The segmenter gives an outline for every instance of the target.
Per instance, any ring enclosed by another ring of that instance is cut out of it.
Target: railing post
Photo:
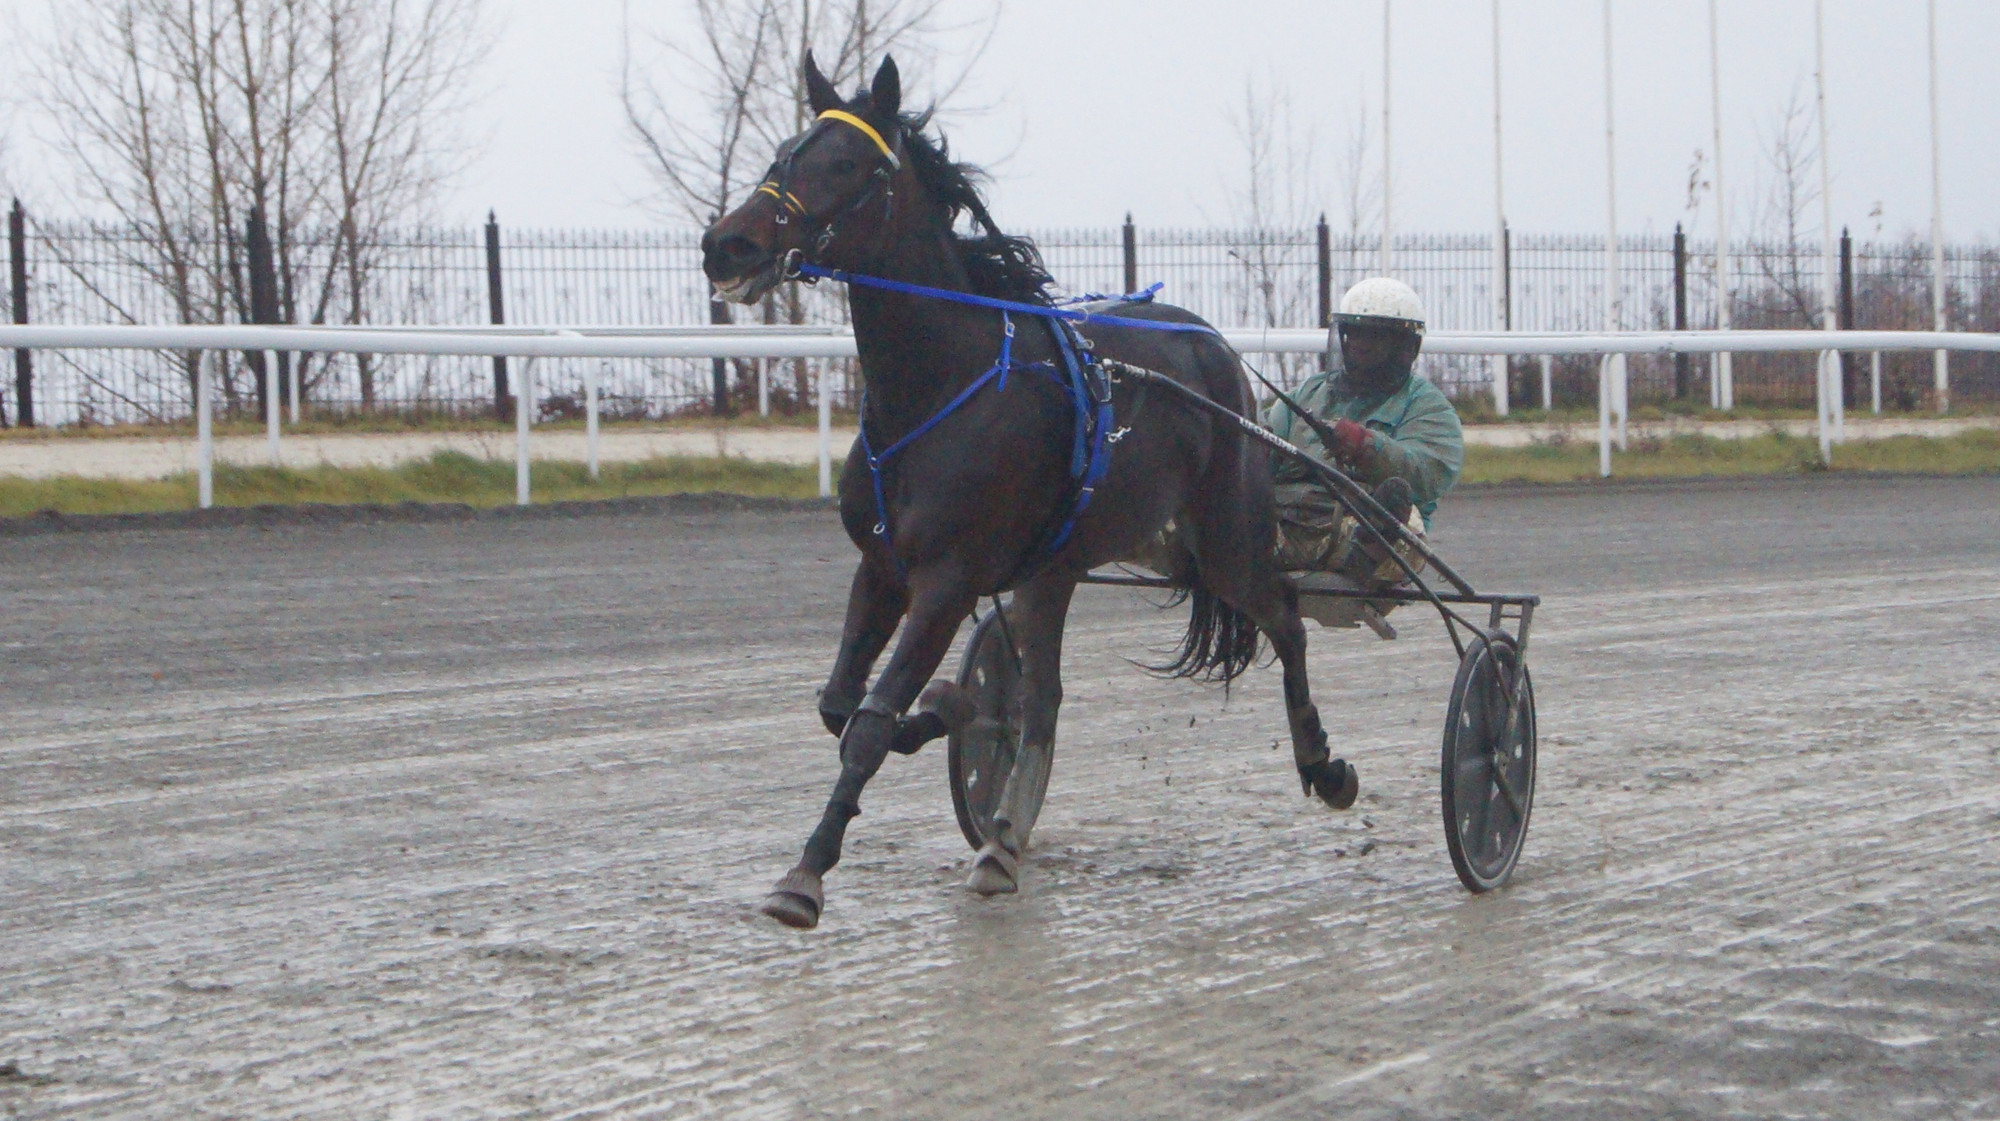
[[[1623,353],[1612,355],[1612,382],[1614,390],[1615,436],[1618,449],[1621,453],[1628,451],[1629,385],[1628,357]]]
[[[270,465],[275,468],[282,466],[281,449],[281,422],[280,379],[276,351],[263,351],[264,363],[265,404],[268,450]]]
[[[1322,328],[1330,328],[1332,321],[1332,279],[1330,230],[1324,212],[1319,217],[1316,230],[1316,266],[1318,309],[1317,325]]]
[[[500,230],[495,212],[490,210],[485,228],[485,249],[489,307],[489,322],[493,325],[503,325],[505,321],[501,261]],[[507,417],[509,405],[508,365],[506,356],[494,356],[493,361],[494,393],[493,401],[496,418],[503,420]]]
[[[758,395],[759,417],[769,417],[769,368],[772,360],[760,357],[757,361]],[[762,319],[767,326],[776,323],[776,305],[770,294],[766,294],[762,301]]]
[[[1543,354],[1538,357],[1540,378],[1541,400],[1542,410],[1546,413],[1552,409],[1552,355]]]
[[[1871,351],[1870,371],[1872,413],[1879,416],[1881,412],[1881,351]]]
[[[26,255],[25,213],[20,200],[15,198],[8,218],[12,322],[25,326],[29,321],[28,285]],[[16,423],[22,428],[35,427],[32,386],[32,356],[28,348],[16,348],[15,354]]]
[[[822,358],[811,363],[814,372],[817,396],[818,442],[818,472],[819,494],[823,499],[832,495],[831,442],[830,422],[831,418],[831,397],[828,381],[832,360]]]
[[[196,390],[196,415],[198,446],[198,504],[201,509],[211,508],[214,497],[213,472],[212,402],[212,374],[217,351],[209,350],[200,353],[197,359]]]
[[[598,359],[594,365],[589,359],[584,364],[586,439],[586,455],[588,476],[593,480],[600,478],[599,459],[599,395],[598,376],[602,367],[609,365],[606,360]],[[560,330],[555,333],[561,337],[580,339],[584,337],[580,332],[573,330]]]
[[[523,364],[514,396],[514,405],[516,432],[516,505],[528,506],[531,501],[530,451],[530,417],[535,394],[534,381],[535,357],[530,356]]]
[[[1687,331],[1687,251],[1685,231],[1677,221],[1673,237],[1673,326],[1675,331]],[[1675,369],[1674,396],[1677,401],[1685,401],[1690,395],[1690,357],[1685,353],[1676,353],[1674,357]]]
[[[608,363],[600,361],[594,365],[586,362],[586,445],[588,476],[594,481],[600,479],[599,448],[600,393],[599,388],[599,376]]]
[[[1136,232],[1131,213],[1127,212],[1122,230],[1124,293],[1132,293],[1138,289],[1138,278],[1136,248]]]
[[[1613,396],[1611,366],[1614,356],[1607,353],[1601,360],[1598,374],[1599,430],[1598,434],[1600,477],[1611,477],[1611,444],[1612,438],[1611,417]]]
[[[711,362],[713,389],[713,415],[719,420],[730,415],[727,360],[715,357]],[[714,325],[728,325],[731,321],[729,305],[718,296],[711,294],[709,301],[710,323]]]

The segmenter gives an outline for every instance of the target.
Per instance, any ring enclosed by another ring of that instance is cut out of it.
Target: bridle
[[[787,280],[797,278],[800,263],[815,263],[836,237],[839,223],[873,201],[879,194],[883,201],[883,225],[885,232],[893,216],[895,201],[893,178],[902,170],[903,161],[881,133],[860,116],[836,108],[819,113],[812,128],[800,137],[777,159],[753,193],[767,195],[777,201],[774,223],[784,227],[797,218],[811,231],[811,257],[797,247],[788,251],[780,263],[780,276]],[[825,215],[817,215],[789,188],[795,161],[813,140],[829,131],[825,126],[830,123],[844,124],[863,133],[875,146],[882,159],[870,177],[870,186],[850,202]]]

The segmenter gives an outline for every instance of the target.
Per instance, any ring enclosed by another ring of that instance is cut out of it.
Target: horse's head
[[[747,200],[707,229],[702,240],[704,272],[724,298],[741,303],[752,303],[787,278],[797,261],[827,264],[882,247],[893,234],[896,190],[905,172],[900,76],[893,60],[885,57],[868,90],[851,101],[843,100],[807,52],[803,65],[809,104],[816,117],[811,128],[783,143],[769,171]]]

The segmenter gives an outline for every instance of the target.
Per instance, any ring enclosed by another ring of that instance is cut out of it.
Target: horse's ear
[[[809,47],[804,54],[802,69],[809,107],[815,115],[841,107],[843,102],[834,86],[822,73],[817,66],[812,52]]]
[[[892,56],[886,55],[873,80],[870,93],[871,109],[881,117],[892,120],[896,117],[900,109],[901,92],[900,75]]]

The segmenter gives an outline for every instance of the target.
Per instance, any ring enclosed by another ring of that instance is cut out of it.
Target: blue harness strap
[[[1078,487],[1066,518],[1041,552],[1044,558],[1067,544],[1077,520],[1089,506],[1097,486],[1109,470],[1110,450],[1107,435],[1115,422],[1110,393],[1092,353],[1077,346],[1074,331],[1063,321],[1050,321],[1067,377],[1065,387],[1073,403],[1075,420],[1070,475]]]
[[[1083,307],[1038,305],[869,276],[797,262],[796,275],[1000,310],[1003,326],[1001,352],[995,363],[930,417],[877,454],[867,434],[865,387],[859,416],[859,436],[870,473],[876,521],[870,532],[884,541],[900,573],[904,568],[895,554],[883,480],[885,466],[899,452],[930,431],[996,378],[1003,392],[1011,369],[1033,369],[1049,373],[1071,402],[1074,419],[1069,476],[1077,488],[1062,522],[1023,564],[1012,583],[1017,583],[1070,541],[1079,518],[1090,505],[1096,489],[1108,473],[1115,416],[1110,391],[1094,354],[1084,347],[1071,324],[1089,322],[1141,329],[1218,335],[1206,324],[1154,320],[1098,314]],[[1062,367],[1040,362],[1016,365],[1011,357],[1015,329],[1009,313],[1028,314],[1048,320]],[[1157,284],[1116,301],[1116,305],[1149,302],[1162,285]]]

